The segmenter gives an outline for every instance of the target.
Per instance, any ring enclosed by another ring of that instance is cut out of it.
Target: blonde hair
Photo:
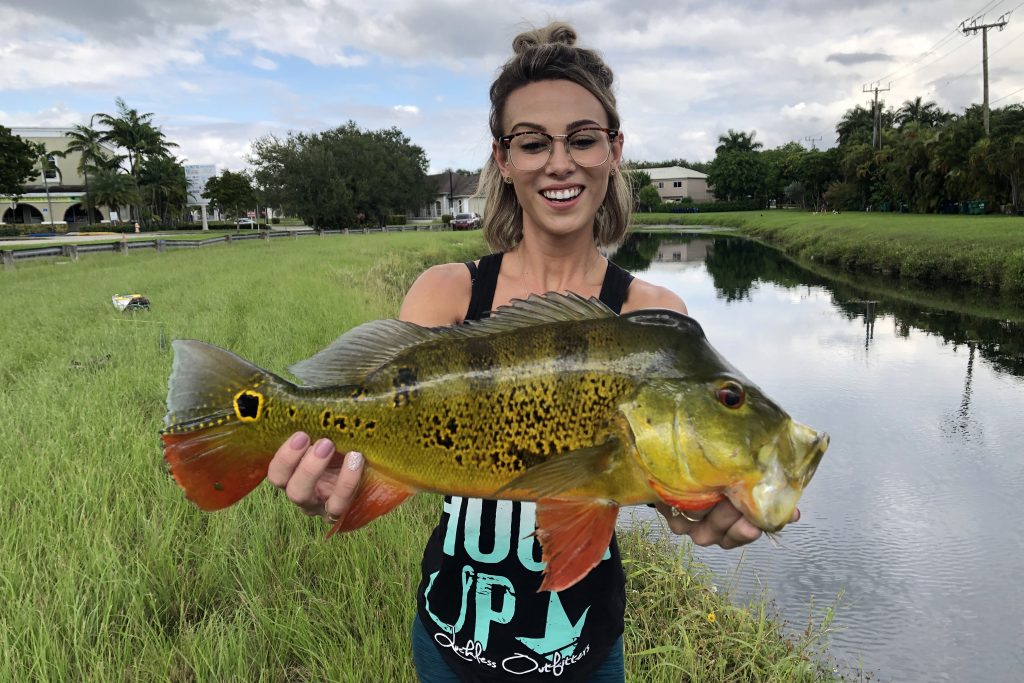
[[[586,89],[599,101],[607,115],[609,129],[619,129],[620,121],[612,88],[613,74],[596,51],[575,46],[577,34],[568,23],[554,22],[545,27],[520,33],[513,41],[514,56],[505,63],[490,89],[491,110],[489,123],[492,136],[495,140],[504,134],[502,123],[507,99],[511,92],[530,83],[547,80],[568,80]],[[486,197],[483,233],[490,247],[496,251],[507,251],[519,243],[523,234],[523,215],[513,185],[505,183],[492,154],[484,165],[478,191]],[[621,171],[610,176],[606,196],[594,219],[594,240],[600,246],[611,246],[622,240],[628,230],[632,207],[631,194]]]

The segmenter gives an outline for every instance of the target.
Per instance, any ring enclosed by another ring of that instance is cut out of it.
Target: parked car
[[[459,213],[452,219],[451,224],[453,230],[467,230],[479,228],[481,226],[482,220],[478,214],[474,213]]]
[[[236,219],[236,229],[246,228],[253,229],[257,227],[255,223],[254,219],[246,217]]]

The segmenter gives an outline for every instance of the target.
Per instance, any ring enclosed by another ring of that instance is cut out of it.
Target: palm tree
[[[151,156],[144,161],[140,171],[139,185],[140,191],[148,193],[151,206],[154,214],[160,217],[161,222],[166,222],[171,208],[183,208],[187,199],[187,180],[185,174],[184,167],[171,156]]]
[[[96,167],[106,160],[106,153],[101,143],[105,134],[88,126],[76,125],[73,129],[65,134],[69,141],[66,148],[66,153],[75,152],[81,154],[78,169],[84,176],[88,219],[91,224],[93,219],[94,211],[90,198],[89,189],[89,178],[88,171],[90,167]]]
[[[115,170],[103,169],[96,169],[89,194],[89,201],[94,205],[106,205],[118,211],[121,206],[137,204],[141,199],[135,181],[128,175]]]
[[[944,123],[952,118],[952,114],[943,110],[933,101],[924,102],[922,97],[918,96],[913,100],[908,100],[895,112],[894,123],[900,127],[911,122],[916,122],[920,125],[930,127]]]
[[[40,168],[40,174],[42,178],[47,199],[49,219],[49,222],[52,227],[54,220],[52,203],[49,189],[47,173],[57,169],[55,162],[55,157],[64,157],[66,153],[59,151],[48,151],[44,143],[34,143],[33,149],[36,161]]]
[[[103,140],[111,142],[125,149],[127,153],[128,171],[137,184],[141,166],[147,157],[158,156],[168,156],[171,148],[179,145],[168,141],[162,131],[152,123],[153,113],[139,113],[137,109],[129,108],[122,98],[116,98],[118,115],[98,114],[99,121],[111,129],[103,134]]]
[[[741,131],[736,131],[730,128],[726,134],[720,135],[718,139],[720,144],[716,149],[716,154],[733,151],[744,152],[751,152],[759,150],[763,147],[762,143],[754,141],[756,134],[756,130],[748,133]]]

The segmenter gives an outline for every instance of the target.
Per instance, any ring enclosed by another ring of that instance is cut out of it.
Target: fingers
[[[364,462],[362,455],[357,452],[350,452],[345,456],[344,464],[339,473],[333,488],[323,505],[327,517],[335,519],[343,517],[347,512],[357,492],[362,475]]]
[[[322,505],[323,499],[318,493],[316,487],[319,480],[323,476],[330,464],[335,451],[334,444],[328,439],[320,439],[309,447],[298,463],[284,488],[289,499],[297,505],[314,511]]]
[[[309,446],[309,436],[303,432],[296,432],[277,450],[269,465],[267,476],[268,481],[277,488],[284,489],[301,459]]]
[[[673,533],[690,535],[694,543],[701,546],[719,545],[725,549],[732,549],[752,542],[758,539],[763,532],[744,517],[740,511],[727,500],[723,500],[708,511],[686,511],[682,514],[673,514],[672,508],[662,503],[657,504]],[[801,518],[798,508],[792,515],[790,523],[796,522]]]

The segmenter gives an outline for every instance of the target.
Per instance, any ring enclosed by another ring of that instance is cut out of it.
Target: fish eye
[[[738,409],[745,403],[745,393],[743,388],[736,382],[729,381],[720,386],[716,393],[717,398],[721,404],[731,409]]]

